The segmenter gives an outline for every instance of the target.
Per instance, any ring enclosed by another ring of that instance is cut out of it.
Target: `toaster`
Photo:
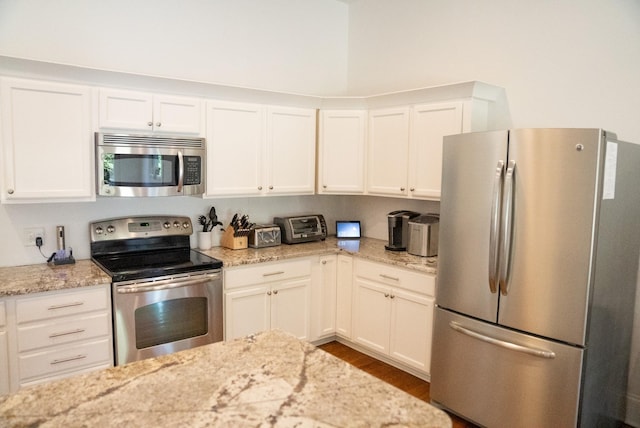
[[[284,217],[275,217],[273,222],[280,227],[282,235],[282,243],[291,244],[306,242],[317,241],[326,239],[327,233],[327,227],[323,215],[319,214],[313,215],[298,216]]]
[[[275,224],[266,224],[264,225],[254,225],[250,230],[248,238],[248,246],[252,248],[261,248],[281,245],[281,231],[279,226]]]

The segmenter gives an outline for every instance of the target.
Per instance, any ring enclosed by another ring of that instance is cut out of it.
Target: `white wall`
[[[517,0],[470,1],[466,0],[352,0],[350,4],[349,37],[349,89],[351,93],[364,94],[427,86],[455,81],[481,80],[506,88],[513,127],[600,127],[616,132],[620,139],[640,143],[640,3],[636,0],[543,0],[539,1]],[[640,290],[637,298],[629,392],[628,422],[640,427]]]
[[[346,90],[347,43],[347,4],[338,1],[298,0],[111,0],[107,1],[93,0],[0,0],[0,54],[10,56],[150,75],[305,94],[343,94]]]

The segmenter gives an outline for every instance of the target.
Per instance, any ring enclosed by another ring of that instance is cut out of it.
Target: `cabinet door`
[[[390,356],[396,359],[427,373],[430,369],[432,327],[433,321],[434,299],[429,297],[394,288],[390,297],[392,302],[391,313]]]
[[[353,278],[353,261],[352,256],[338,255],[337,260],[337,266],[336,313],[336,333],[346,338],[351,338],[352,332],[352,300]]]
[[[336,331],[336,285],[337,278],[336,274],[337,268],[337,256],[333,255],[331,256],[325,256],[320,258],[320,269],[321,273],[318,288],[318,294],[314,299],[314,303],[319,305],[315,320],[318,326],[318,337],[334,335]]]
[[[99,90],[99,124],[100,128],[106,128],[125,129],[143,131],[153,131],[153,95],[148,93],[121,90],[105,89]]]
[[[460,102],[450,103],[432,104],[416,106],[412,109],[409,166],[409,188],[411,197],[430,199],[439,199],[441,191],[441,181],[442,147],[443,137],[447,135],[458,134],[463,131],[463,104]]]
[[[153,128],[155,132],[164,132],[201,135],[202,131],[203,118],[202,115],[202,102],[196,98],[183,97],[160,95],[155,95],[153,99]]]
[[[0,396],[4,395],[9,393],[10,389],[9,381],[8,352],[8,345],[7,332],[2,330],[0,326]]]
[[[290,333],[302,340],[309,340],[310,332],[310,293],[311,281],[310,276],[273,285],[271,295],[271,329],[280,329]]]
[[[267,111],[267,162],[268,166],[265,191],[269,194],[313,194],[315,187],[316,118],[316,111],[312,109],[269,107]]]
[[[208,101],[207,108],[207,181],[206,191],[208,196],[245,195],[259,195],[263,189],[264,136],[265,132],[263,107],[251,104],[228,103]]]
[[[409,140],[409,107],[373,110],[369,113],[368,134],[368,180],[367,189],[369,193],[375,194],[397,196],[406,196],[408,179],[407,171]]]
[[[3,202],[40,202],[44,200],[61,201],[91,200],[94,196],[94,175],[93,142],[90,117],[91,109],[90,91],[88,87],[46,82],[17,79],[4,79],[1,86],[2,130],[4,185],[1,197]]]
[[[230,340],[270,329],[270,296],[267,294],[269,290],[269,286],[256,286],[225,293],[225,340]]]
[[[364,176],[366,132],[366,112],[357,110],[351,111],[330,110],[321,112],[319,132],[318,187],[318,193],[337,194],[359,194],[364,193]]]
[[[390,316],[390,288],[383,286],[362,278],[356,277],[354,281],[355,292],[354,297],[353,330],[353,340],[383,354],[389,354]]]

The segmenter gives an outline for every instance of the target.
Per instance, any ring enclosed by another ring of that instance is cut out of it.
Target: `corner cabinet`
[[[101,130],[126,130],[159,133],[168,133],[204,135],[204,122],[202,101],[197,98],[164,95],[141,92],[101,88],[99,92],[99,126]]]
[[[310,109],[294,108],[214,101],[207,101],[207,149],[208,167],[206,196],[250,196],[273,195],[314,194],[315,183],[316,110]]]
[[[435,289],[435,276],[358,259],[354,261],[353,320],[353,333],[352,338],[354,342],[428,376],[430,372],[431,346]]]
[[[91,89],[85,86],[10,78],[2,78],[0,85],[3,177],[0,199],[3,203],[56,202],[70,202],[94,200],[94,148],[91,124]]]
[[[297,259],[288,261],[267,263],[246,267],[232,267],[224,270],[225,340],[230,340],[270,329],[280,329],[288,332],[303,340],[309,340],[310,335],[311,307],[311,259]]]
[[[444,136],[470,131],[472,127],[464,125],[463,112],[468,109],[470,115],[473,107],[473,102],[453,102],[449,103],[426,104],[407,107],[374,110],[369,113],[369,130],[368,193],[378,195],[439,200],[441,185],[442,140]]]
[[[318,173],[317,194],[363,194],[365,190],[365,155],[367,112],[363,110],[325,110],[320,112],[319,125],[319,142]]]

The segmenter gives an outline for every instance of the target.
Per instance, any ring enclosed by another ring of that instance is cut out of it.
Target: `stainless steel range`
[[[90,223],[91,257],[112,279],[113,317],[116,365],[170,353],[223,340],[222,271],[222,262],[190,249],[190,236],[194,231],[189,217],[175,216],[146,216],[106,219]]]

